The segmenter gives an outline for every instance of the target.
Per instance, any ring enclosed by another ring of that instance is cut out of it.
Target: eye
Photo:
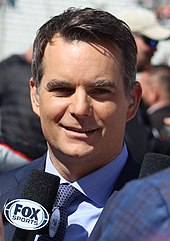
[[[55,87],[53,91],[60,92],[72,92],[72,89],[71,88],[63,87],[57,87],[56,89]]]
[[[110,94],[111,92],[111,90],[106,88],[99,88],[92,90],[92,93],[97,94],[105,95],[106,94]]]
[[[62,80],[52,79],[51,81],[47,83],[46,89],[47,91],[52,93],[54,96],[61,97],[66,97],[72,95],[74,92],[75,91],[73,86],[69,85],[71,84],[67,82],[69,81]]]
[[[56,96],[61,97],[66,97],[72,95],[74,91],[72,88],[64,87],[57,87],[52,90],[50,91],[53,92]]]
[[[113,91],[111,88],[105,88],[101,87],[103,88],[98,88],[92,89],[89,93],[90,96],[97,101],[102,102],[111,100],[114,96]]]

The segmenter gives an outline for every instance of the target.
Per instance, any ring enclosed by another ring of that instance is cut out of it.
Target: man
[[[31,104],[29,93],[29,80],[31,76],[32,44],[23,55],[13,55],[3,60],[0,64],[0,172],[5,172],[17,167],[24,165],[31,162],[34,159],[39,157],[45,153],[47,149],[45,139],[42,132],[39,119],[35,114],[32,109]]]
[[[33,76],[30,81],[31,99],[34,112],[40,117],[43,133],[47,141],[48,151],[46,155],[26,166],[0,177],[0,209],[1,211],[6,200],[20,197],[25,182],[30,171],[35,168],[57,175],[61,178],[61,184],[59,188],[65,183],[79,191],[79,196],[69,206],[68,211],[69,215],[67,228],[65,232],[64,241],[86,241],[103,209],[108,198],[115,190],[119,190],[126,182],[138,177],[140,167],[128,151],[124,142],[124,133],[126,122],[133,118],[137,110],[141,96],[141,85],[135,81],[136,67],[136,47],[134,39],[127,25],[107,12],[89,8],[81,9],[72,8],[59,15],[52,18],[40,28],[33,45],[33,57],[32,68]],[[5,231],[5,240],[11,241],[15,228],[6,222]],[[37,237],[41,240],[49,240],[48,230],[45,236]],[[63,198],[65,193],[60,193]]]
[[[97,238],[93,233],[89,240],[90,241],[110,241],[114,240],[121,241],[134,241],[138,240],[143,241],[170,241],[170,173],[170,167],[153,175],[137,180],[129,182],[118,194],[116,197],[110,199],[107,204],[104,211],[101,216],[100,222],[98,225],[98,230],[99,230]]]
[[[118,17],[127,23],[133,33],[136,43],[138,52],[137,57],[137,76],[136,80],[139,81],[142,71],[149,69],[151,64],[151,60],[157,50],[157,46],[160,41],[166,39],[170,36],[170,30],[160,25],[156,18],[156,15],[150,10],[143,8],[139,8],[128,8],[119,13]],[[125,139],[128,146],[132,151],[137,160],[142,161],[146,152],[156,152],[170,155],[170,151],[169,147],[170,143],[165,141],[160,141],[155,134],[150,123],[149,118],[146,112],[146,108],[143,102],[141,100],[137,115],[132,120],[127,123],[125,135]]]
[[[150,66],[152,57],[153,57],[157,50],[157,46],[159,42],[159,41],[167,39],[170,37],[170,30],[167,28],[161,25],[158,21],[155,13],[151,10],[144,8],[139,7],[135,7],[133,8],[127,8],[119,13],[118,17],[127,23],[133,33],[137,46],[138,51],[137,60],[137,72],[139,73],[149,68]]]
[[[166,117],[170,117],[170,67],[166,65],[155,65],[157,66],[153,66],[147,71],[145,71],[140,79],[140,82],[143,90],[142,93],[142,99],[144,103],[147,108],[147,113],[151,122],[152,127],[158,132],[160,139],[165,139],[169,138],[169,133],[166,133],[166,130],[164,120]]]

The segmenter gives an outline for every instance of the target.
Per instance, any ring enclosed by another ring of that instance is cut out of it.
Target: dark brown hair
[[[124,82],[124,85],[126,94],[129,94],[132,86],[135,81],[136,71],[136,58],[137,50],[135,41],[133,36],[129,28],[123,21],[118,19],[111,14],[105,11],[96,9],[88,8],[81,9],[77,8],[69,8],[61,14],[53,17],[42,26],[40,28],[37,33],[33,46],[33,50],[32,71],[33,77],[36,87],[40,86],[44,70],[43,65],[43,58],[45,49],[48,43],[52,43],[53,36],[58,33],[61,37],[67,41],[71,41],[75,40],[94,43],[102,43],[109,42],[114,44],[121,50],[123,62],[121,66],[121,70]]]

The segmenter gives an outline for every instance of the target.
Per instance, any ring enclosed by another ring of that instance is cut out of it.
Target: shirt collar
[[[168,104],[166,103],[157,103],[155,104],[154,104],[147,109],[147,113],[150,115],[157,111],[157,110],[161,109],[165,107],[169,107],[169,102]]]
[[[124,166],[126,162],[128,157],[128,153],[127,148],[125,142],[119,155],[113,160],[104,166],[100,168],[94,172],[87,175],[73,183],[71,184],[75,187],[81,192],[96,203],[102,207],[104,206],[108,198],[112,192],[118,177]],[[63,178],[53,166],[51,160],[50,162],[49,152],[47,152],[46,164],[45,171],[51,173],[51,174],[59,176],[61,179],[60,183],[68,183],[68,181]]]

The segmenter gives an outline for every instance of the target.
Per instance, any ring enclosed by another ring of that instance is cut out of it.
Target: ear
[[[129,97],[128,96],[129,100],[129,105],[127,115],[127,121],[131,120],[136,114],[136,113],[138,109],[141,98],[142,93],[142,89],[140,83],[136,81],[133,86]]]
[[[154,104],[159,102],[161,97],[160,96],[160,87],[154,86],[154,84],[150,90],[149,96],[150,104],[149,102],[150,106]]]
[[[39,116],[40,116],[39,105],[39,95],[37,87],[35,85],[33,78],[31,78],[30,81],[30,95],[32,107],[33,111]]]

